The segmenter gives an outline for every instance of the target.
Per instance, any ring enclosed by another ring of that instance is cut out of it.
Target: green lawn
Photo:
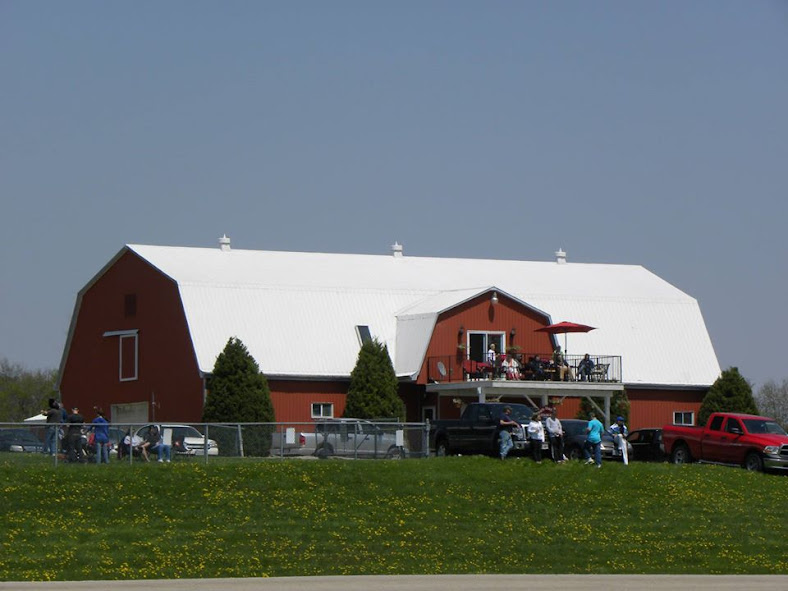
[[[53,466],[43,458],[4,453],[0,459],[0,544],[0,580],[53,580],[375,574],[506,573],[708,573],[767,574],[788,572],[788,481],[784,476],[758,474],[727,467],[606,463],[601,470],[578,463],[537,465],[526,459],[501,461],[482,456],[400,461],[213,460],[210,464],[191,462]]]

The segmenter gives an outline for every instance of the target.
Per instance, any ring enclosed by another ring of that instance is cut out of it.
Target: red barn
[[[363,339],[376,338],[388,346],[410,421],[456,414],[461,403],[492,397],[544,404],[549,399],[563,399],[560,416],[573,417],[583,396],[609,397],[624,388],[631,403],[630,428],[693,422],[703,396],[721,371],[696,300],[640,266],[569,263],[561,250],[551,262],[406,257],[397,243],[389,256],[236,250],[224,236],[218,249],[129,245],[121,249],[78,294],[61,365],[59,392],[67,405],[105,407],[114,422],[161,420],[200,422],[206,391],[206,379],[230,336],[243,341],[269,380],[277,421],[301,421],[342,414],[350,375]],[[548,360],[556,344],[567,345],[566,359],[574,369],[585,352],[597,363],[590,381],[502,380],[499,368],[482,366],[491,343],[525,363],[537,353]],[[564,320],[596,327],[588,333],[551,335],[536,329]]]

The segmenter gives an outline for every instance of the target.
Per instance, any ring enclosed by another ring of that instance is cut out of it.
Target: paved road
[[[455,575],[427,576],[406,576],[295,577],[231,579],[198,579],[119,581],[79,581],[40,583],[36,582],[0,582],[0,591],[18,591],[76,589],[87,591],[154,589],[158,591],[257,591],[261,590],[296,591],[315,589],[322,591],[392,591],[396,590],[419,591],[510,591],[517,589],[556,591],[564,590],[577,591],[629,591],[672,591],[681,590],[704,591],[784,591],[788,588],[788,576],[741,576],[729,575],[717,576],[695,575]]]

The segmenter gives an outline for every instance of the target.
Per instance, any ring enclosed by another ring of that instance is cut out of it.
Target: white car
[[[172,452],[177,454],[201,456],[205,454],[206,440],[203,434],[191,425],[177,424],[157,424],[164,443],[172,447]],[[207,453],[210,457],[219,455],[219,451],[217,443],[211,439],[207,439]],[[149,424],[142,427],[136,431],[135,436],[139,437],[144,440],[153,424]]]

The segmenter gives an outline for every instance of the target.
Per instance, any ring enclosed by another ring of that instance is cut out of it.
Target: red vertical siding
[[[348,385],[347,381],[326,382],[310,381],[294,381],[270,380],[269,385],[272,400],[275,410],[275,421],[280,422],[303,422],[311,420],[311,403],[334,403],[334,417],[341,417],[344,412]]]
[[[61,380],[61,393],[65,405],[78,405],[87,419],[92,417],[92,406],[101,406],[108,414],[112,403],[148,402],[150,418],[160,420],[198,421],[202,418],[203,384],[197,366],[181,302],[176,284],[133,253],[127,251],[84,293]],[[105,331],[138,330],[138,379],[121,382],[119,378],[120,342],[117,336],[103,337]],[[126,298],[127,294],[136,294],[136,310],[130,318]],[[156,407],[149,406],[155,398]]]
[[[662,390],[652,389],[648,390],[628,389],[627,393],[631,406],[629,428],[634,429],[652,427],[660,427],[673,422],[673,413],[677,411],[694,412],[696,419],[706,390]]]
[[[440,315],[437,322],[427,350],[426,358],[442,356],[447,369],[453,377],[462,376],[462,363],[468,351],[457,348],[459,344],[466,344],[468,332],[504,332],[506,347],[517,346],[525,353],[536,353],[549,357],[552,353],[552,342],[549,334],[535,332],[535,330],[548,324],[547,317],[511,299],[499,294],[499,304],[493,305],[490,300],[490,294],[486,293]],[[425,363],[417,379],[418,384],[427,384],[427,363]],[[511,336],[511,329],[515,329],[515,336]],[[461,325],[465,331],[460,334]]]

